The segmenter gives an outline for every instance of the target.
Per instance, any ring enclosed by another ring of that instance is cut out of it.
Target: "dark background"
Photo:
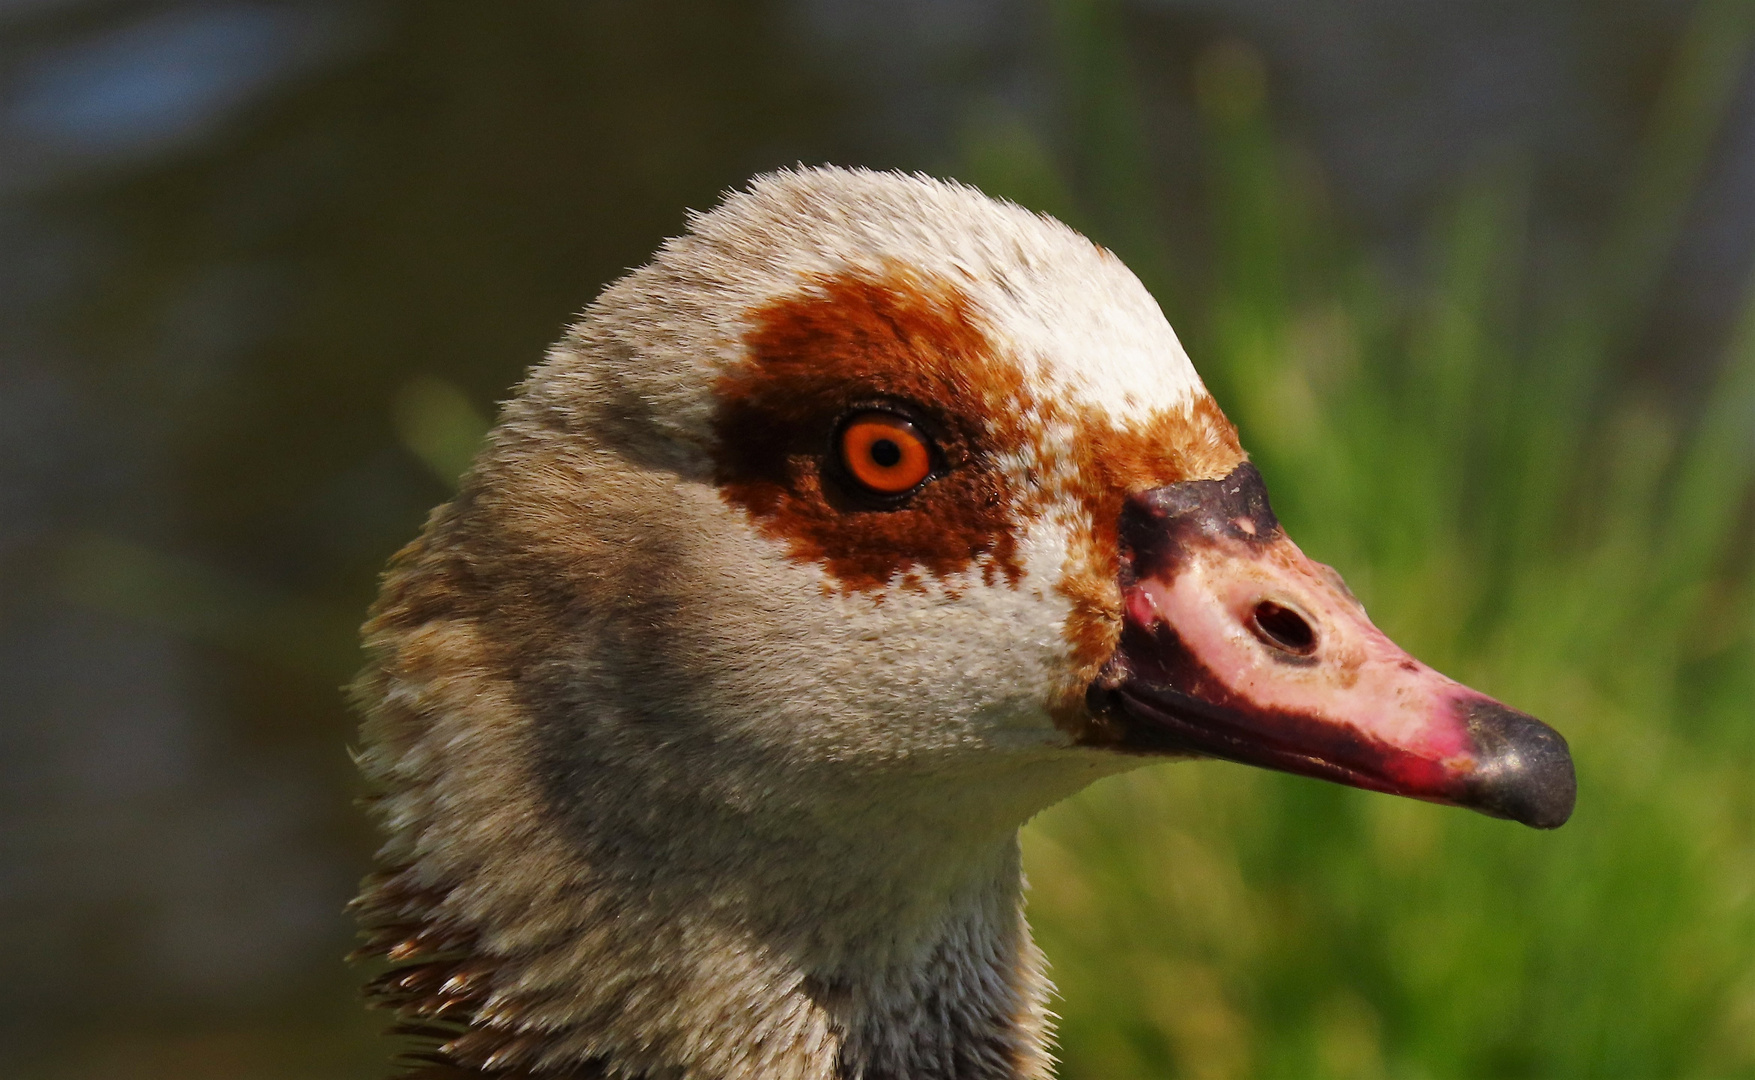
[[[346,749],[354,726],[338,691],[355,665],[352,636],[383,562],[447,493],[445,449],[422,441],[433,414],[467,430],[601,287],[752,172],[819,161],[1001,177],[1005,163],[1047,153],[1058,170],[1018,174],[1010,194],[1057,212],[1123,252],[1143,228],[1177,255],[1152,277],[1174,319],[1201,303],[1214,236],[1203,210],[1213,178],[1195,101],[1201,56],[1244,46],[1263,59],[1275,127],[1324,175],[1336,222],[1397,277],[1419,281],[1418,238],[1437,207],[1485,169],[1529,176],[1532,267],[1588,258],[1610,215],[1693,4],[1645,0],[1117,0],[1112,5],[982,0],[248,2],[0,1],[0,1073],[41,1078],[374,1076],[386,1052],[354,1000],[345,903],[372,850]],[[1689,415],[1702,403],[1755,252],[1755,79],[1741,75],[1648,319],[1623,356],[1617,381]],[[1085,196],[1105,185],[1083,99],[1120,90],[1079,70],[1079,18],[1119,27],[1145,144],[1129,193],[1138,221]]]

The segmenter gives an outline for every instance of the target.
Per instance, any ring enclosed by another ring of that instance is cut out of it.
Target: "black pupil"
[[[886,438],[877,440],[872,443],[869,450],[869,456],[874,463],[883,468],[890,468],[900,463],[902,456],[902,450],[895,441]]]

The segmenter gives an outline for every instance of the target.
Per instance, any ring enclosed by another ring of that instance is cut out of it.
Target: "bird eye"
[[[872,493],[888,496],[903,495],[918,487],[931,476],[933,452],[926,438],[910,421],[892,413],[871,411],[854,415],[843,424],[837,437],[837,449],[846,472],[857,483]]]

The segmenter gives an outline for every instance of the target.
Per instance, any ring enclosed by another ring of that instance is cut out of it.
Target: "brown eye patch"
[[[1057,590],[1071,604],[1063,629],[1070,662],[1053,708],[1057,721],[1075,735],[1095,721],[1083,704],[1085,687],[1114,649],[1120,626],[1118,515],[1128,493],[1187,479],[1223,477],[1244,458],[1234,430],[1210,397],[1198,393],[1187,405],[1121,423],[1097,409],[1032,395],[1017,364],[994,350],[971,303],[954,283],[895,266],[881,276],[825,275],[753,312],[745,361],[721,377],[716,387],[717,481],[725,501],[745,510],[761,533],[783,543],[792,559],[820,564],[847,591],[879,592],[894,583],[910,588],[978,566],[986,583],[1019,584],[1023,571],[1018,542],[1027,522],[1054,507],[1077,509]],[[931,480],[888,509],[853,500],[830,477],[838,424],[871,402],[907,402],[931,428],[940,460]],[[1034,462],[1028,481],[1007,478],[994,464],[1004,454]],[[1072,439],[1057,450],[1044,435],[1049,424],[1071,428]]]
[[[793,558],[820,563],[848,590],[879,590],[895,581],[918,585],[923,575],[941,578],[979,566],[985,580],[1016,583],[1022,573],[1014,530],[1019,494],[993,464],[994,455],[1019,448],[1028,440],[1017,419],[1028,413],[1028,395],[1016,366],[996,356],[965,296],[953,284],[894,268],[880,276],[834,275],[812,280],[800,293],[774,301],[753,314],[746,362],[722,377],[717,388],[718,479],[724,499],[746,510],[763,533],[785,542]],[[847,414],[869,400],[907,402],[931,423],[939,462],[930,484],[909,441],[923,434],[900,417],[878,412]],[[837,470],[872,492],[890,497],[919,488],[902,506],[872,507],[851,499],[828,477]],[[882,432],[856,425],[881,416],[909,424],[882,438]],[[832,446],[840,461],[825,459]]]

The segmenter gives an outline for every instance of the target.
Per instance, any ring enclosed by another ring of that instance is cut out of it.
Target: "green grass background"
[[[1057,214],[1114,249],[1147,281],[1266,476],[1283,520],[1298,544],[1340,570],[1390,636],[1443,671],[1552,723],[1571,740],[1579,772],[1579,807],[1571,824],[1542,834],[1500,820],[1211,761],[1153,767],[1100,785],[1045,814],[1025,831],[1031,917],[1061,991],[1056,1003],[1063,1080],[1322,1078],[1755,1078],[1755,286],[1712,385],[1690,405],[1653,391],[1628,368],[1755,33],[1755,2],[1702,0],[1672,62],[1639,165],[1621,179],[1620,211],[1597,248],[1561,252],[1534,239],[1529,164],[1513,158],[1482,163],[1432,220],[1412,266],[1369,253],[1333,209],[1309,154],[1276,131],[1272,87],[1259,56],[1242,44],[1218,45],[1198,62],[1206,247],[1172,240],[1123,14],[1110,0],[1048,0],[1060,66],[1063,140],[1040,137],[1039,117],[972,113],[958,159],[945,171],[1026,205]],[[550,234],[581,190],[615,210],[577,212],[601,232],[635,187],[658,186],[749,136],[737,127],[793,90],[673,115],[628,90],[630,73],[605,75],[601,142],[619,148],[626,118],[664,147],[635,185],[596,184],[596,157],[543,166],[594,182],[479,189],[507,155],[480,155],[463,122],[456,128],[425,114],[436,151],[411,136],[354,146],[353,183],[373,194],[357,217],[319,215],[350,238],[329,261],[312,262],[337,283],[308,320],[318,329],[265,353],[256,413],[220,393],[201,423],[260,434],[190,439],[190,490],[207,498],[211,550],[249,552],[294,520],[305,491],[395,438],[434,475],[450,483],[472,457],[496,394],[574,302],[580,254]],[[69,544],[65,588],[82,605],[168,628],[228,654],[266,657],[298,678],[225,667],[244,688],[224,699],[237,729],[322,752],[312,767],[339,808],[352,781],[335,687],[356,665],[355,628],[371,574],[431,499],[424,493],[385,541],[322,564],[322,586],[286,591],[211,562],[103,534]],[[0,1077],[377,1077],[391,1048],[353,999],[345,930],[316,965],[331,981],[292,989],[303,1011],[153,1014],[154,1001],[103,999],[40,1066],[0,1056]],[[129,338],[139,330],[134,304],[188,269],[159,249],[236,257],[223,228],[201,243],[206,218],[151,216],[154,261],[112,301]],[[688,82],[715,49],[659,64],[677,50],[669,27],[639,52],[607,32],[561,36],[556,50],[610,40],[661,74],[664,100],[712,101],[730,82]],[[540,52],[527,39],[494,53],[488,83],[513,85]],[[627,265],[662,226],[638,217],[619,247],[590,248],[605,265]],[[572,135],[593,113],[565,97],[544,155],[589,143]],[[532,242],[474,208],[529,203]],[[411,77],[399,66],[326,92],[337,101]]]
[[[1419,273],[1398,273],[1352,245],[1326,209],[1319,174],[1275,133],[1262,61],[1243,44],[1216,47],[1199,62],[1199,103],[1211,160],[1212,286],[1188,296],[1152,211],[1150,158],[1114,11],[1096,0],[1065,0],[1056,10],[1083,143],[1058,157],[1021,126],[988,125],[968,137],[963,179],[1078,223],[1119,251],[1158,292],[1197,364],[1264,473],[1286,528],[1311,556],[1340,568],[1382,629],[1441,670],[1549,721],[1571,740],[1579,775],[1578,812],[1561,831],[1546,834],[1462,812],[1214,762],[1159,766],[1105,783],[1041,816],[1025,833],[1031,916],[1058,985],[1063,1078],[1755,1077],[1755,640],[1748,537],[1755,448],[1755,289],[1699,410],[1682,416],[1623,372],[1755,28],[1755,9],[1743,2],[1704,2],[1677,53],[1638,168],[1625,177],[1619,218],[1601,248],[1535,264],[1527,245],[1527,178],[1514,160],[1485,166],[1431,223]]]

